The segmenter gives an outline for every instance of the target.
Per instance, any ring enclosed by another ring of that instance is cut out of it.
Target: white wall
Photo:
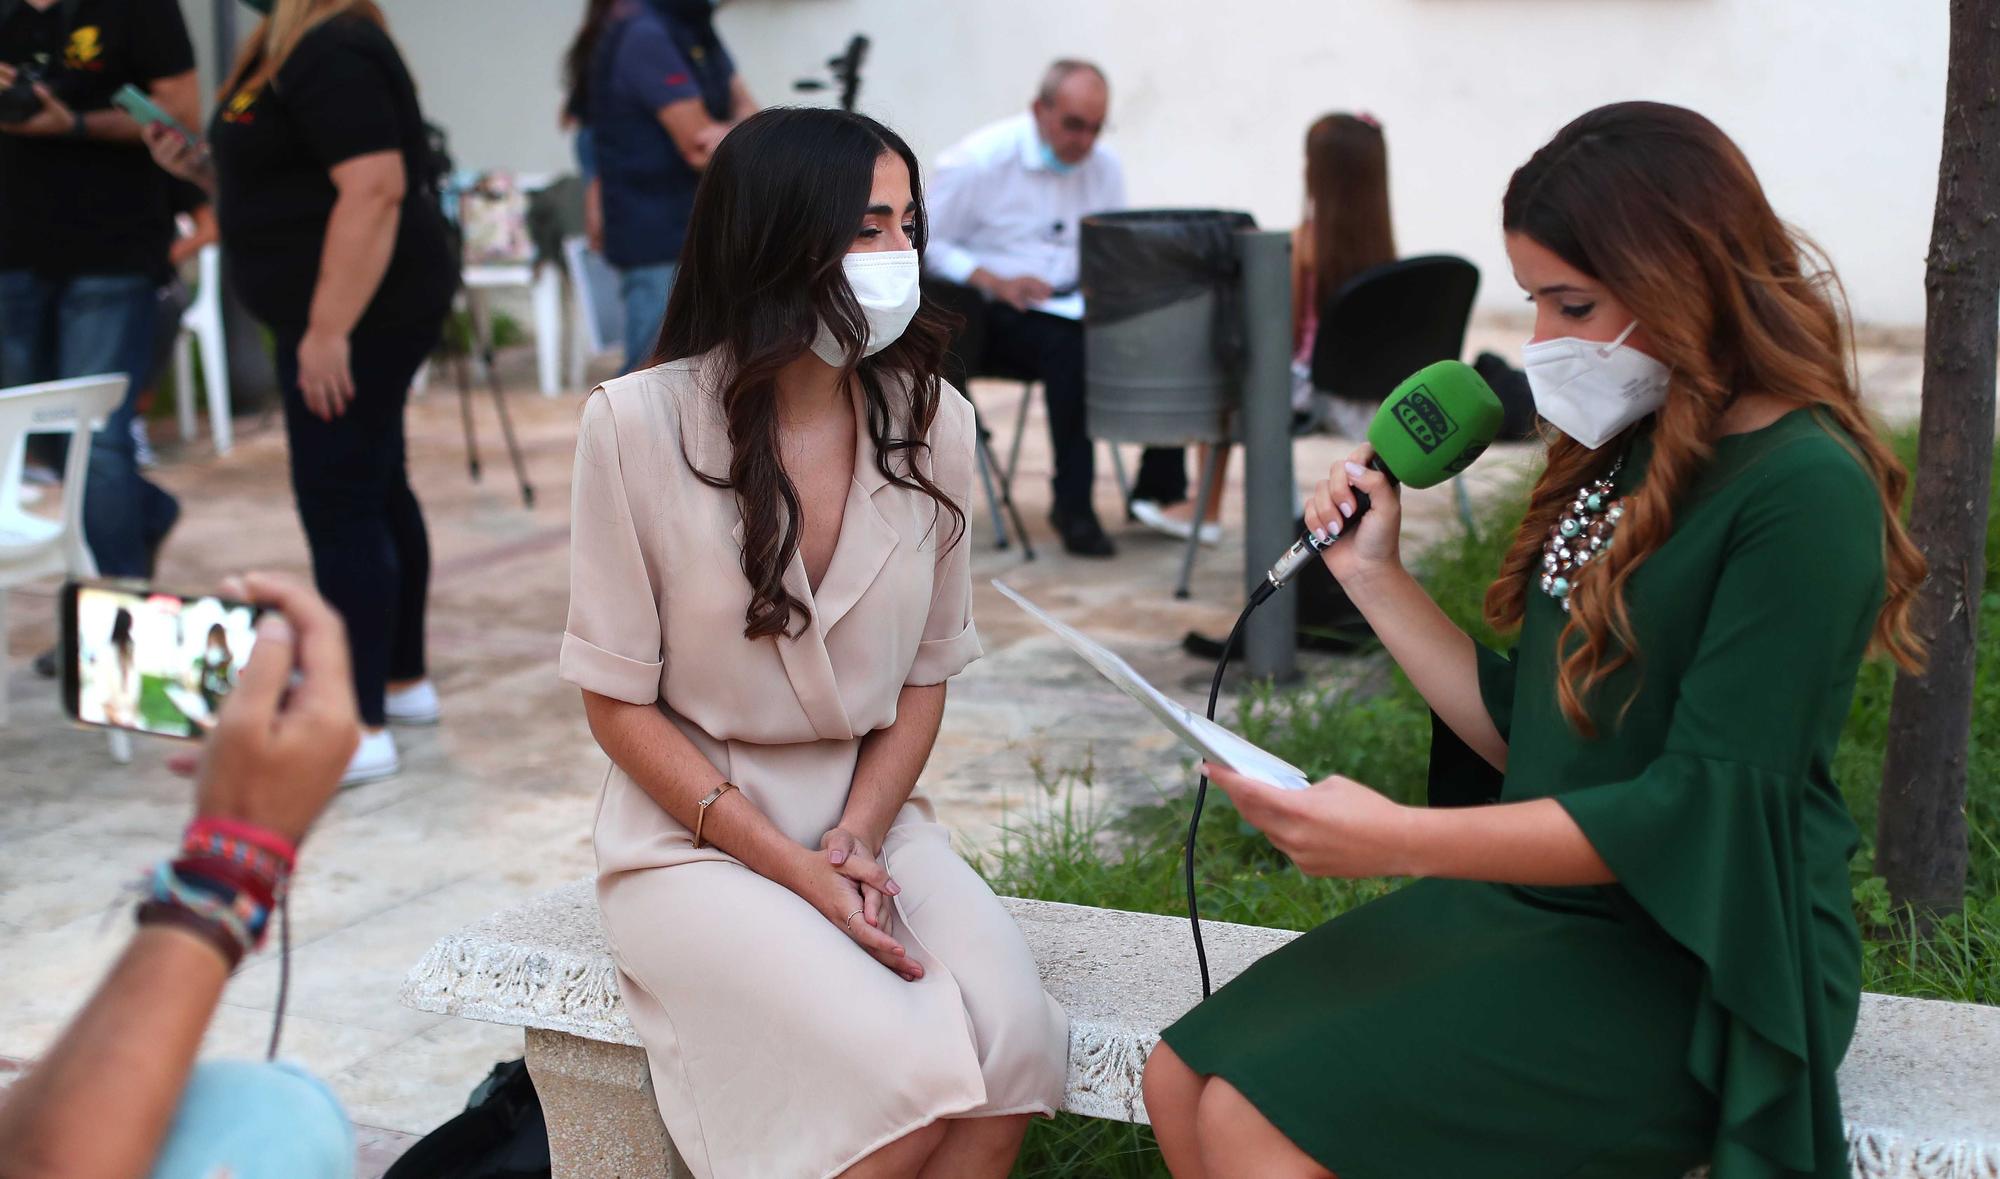
[[[925,159],[974,126],[1023,107],[1042,65],[1057,55],[1091,56],[1106,66],[1114,85],[1112,140],[1126,159],[1135,203],[1247,208],[1269,226],[1291,225],[1301,202],[1301,143],[1307,123],[1325,110],[1367,108],[1389,132],[1395,214],[1402,251],[1463,253],[1483,267],[1485,304],[1505,307],[1517,299],[1500,247],[1496,211],[1508,174],[1567,119],[1605,101],[1644,97],[1687,104],[1709,114],[1743,145],[1782,214],[1815,236],[1835,258],[1860,319],[1895,325],[1922,321],[1922,272],[1936,183],[1947,31],[1946,5],[1924,0],[729,0],[717,22],[753,89],[766,102],[800,101],[790,84],[813,73],[858,30],[874,40],[860,105],[905,133]],[[449,128],[460,163],[542,171],[569,167],[568,149],[556,126],[558,64],[582,7],[581,0],[383,0],[431,114]]]

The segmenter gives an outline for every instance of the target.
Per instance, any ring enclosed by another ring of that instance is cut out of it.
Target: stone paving
[[[475,402],[486,479],[468,481],[456,391],[436,384],[409,412],[412,474],[430,521],[435,560],[429,648],[447,716],[440,728],[400,732],[405,768],[400,777],[340,795],[312,837],[293,895],[293,971],[283,1050],[329,1079],[364,1132],[364,1174],[375,1175],[407,1140],[452,1115],[494,1061],[521,1055],[519,1032],[410,1012],[395,1001],[400,977],[438,935],[592,870],[589,828],[606,761],[587,733],[575,691],[554,678],[554,659],[566,604],[567,482],[581,390],[553,400],[532,395],[526,356],[503,361],[538,503],[527,511],[516,494],[489,399]],[[1038,405],[1029,423],[1015,493],[1041,554],[1034,563],[995,548],[982,503],[976,504],[976,612],[987,655],[954,684],[943,730],[922,784],[968,849],[991,847],[1003,821],[1048,803],[1037,775],[1091,766],[1093,805],[1114,808],[1157,797],[1183,780],[1188,762],[1173,740],[986,585],[997,576],[1116,649],[1164,689],[1198,707],[1208,670],[1178,650],[1186,630],[1219,634],[1235,615],[1244,579],[1239,487],[1231,481],[1224,543],[1203,552],[1188,602],[1171,596],[1180,545],[1119,521],[1111,479],[1100,477],[1098,508],[1122,549],[1115,561],[1080,561],[1062,553],[1047,529],[1047,438]],[[128,920],[123,888],[162,853],[189,813],[189,788],[163,767],[169,745],[141,740],[133,766],[114,766],[101,735],[68,727],[49,684],[33,677],[27,661],[54,639],[54,582],[10,595],[6,617],[6,682],[13,718],[0,732],[0,1077],[44,1049],[123,943]],[[195,590],[243,567],[306,571],[306,553],[288,495],[283,437],[274,420],[244,419],[235,452],[217,459],[206,443],[168,447],[156,477],[183,499],[184,519],[162,556],[160,584]],[[260,1053],[270,1030],[279,963],[268,950],[240,969],[211,1028],[206,1051],[243,1057]],[[1913,414],[1920,363],[1904,341],[1886,339],[1864,350],[1862,369],[1872,400],[1892,418]],[[1484,498],[1532,465],[1531,448],[1502,447],[1468,477],[1475,498]],[[1414,545],[1455,526],[1450,493],[1441,489],[1409,496]],[[1295,446],[1296,472],[1306,484],[1346,453],[1349,442],[1314,437]],[[973,393],[996,431],[1010,430],[1020,386],[982,383]],[[1472,345],[1518,354],[1519,324],[1479,324]],[[1305,659],[1307,675],[1336,675],[1337,664]]]

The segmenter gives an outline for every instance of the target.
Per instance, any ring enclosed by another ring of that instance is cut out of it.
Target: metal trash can
[[[1165,446],[1227,440],[1230,411],[1239,403],[1244,338],[1240,302],[1240,263],[1234,235],[1256,226],[1248,213],[1214,210],[1137,210],[1089,216],[1081,224],[1081,285],[1085,298],[1086,431],[1094,439]]]

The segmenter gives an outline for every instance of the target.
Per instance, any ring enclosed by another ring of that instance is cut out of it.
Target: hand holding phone
[[[158,166],[171,175],[195,185],[212,197],[215,193],[216,179],[212,160],[204,141],[187,139],[166,124],[146,124],[141,127],[142,140]]]
[[[143,91],[128,83],[119,89],[112,97],[113,104],[123,110],[144,128],[155,125],[162,126],[178,134],[185,143],[193,144],[196,138],[191,132],[156,103]]]
[[[181,596],[125,581],[72,581],[64,586],[62,604],[63,639],[62,652],[64,700],[70,715],[80,722],[172,737],[193,737],[208,731],[250,657],[260,610],[250,603],[213,596]]]
[[[341,619],[312,588],[288,578],[251,574],[235,592],[267,610],[257,625],[257,643],[205,744],[197,776],[197,816],[236,819],[273,831],[297,844],[333,796],[360,739],[359,717],[351,676],[346,636]]]

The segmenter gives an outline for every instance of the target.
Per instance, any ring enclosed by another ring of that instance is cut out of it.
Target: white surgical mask
[[[853,295],[863,311],[867,326],[862,355],[872,356],[893,344],[904,332],[921,303],[918,251],[912,250],[848,253],[843,260],[843,270]],[[845,363],[845,348],[823,320],[811,349],[818,358],[836,368]]]
[[[1671,371],[1658,360],[1624,344],[1637,326],[1636,320],[1610,342],[1600,342],[1568,337],[1526,344],[1522,355],[1537,412],[1546,420],[1586,448],[1597,449],[1664,404]]]

